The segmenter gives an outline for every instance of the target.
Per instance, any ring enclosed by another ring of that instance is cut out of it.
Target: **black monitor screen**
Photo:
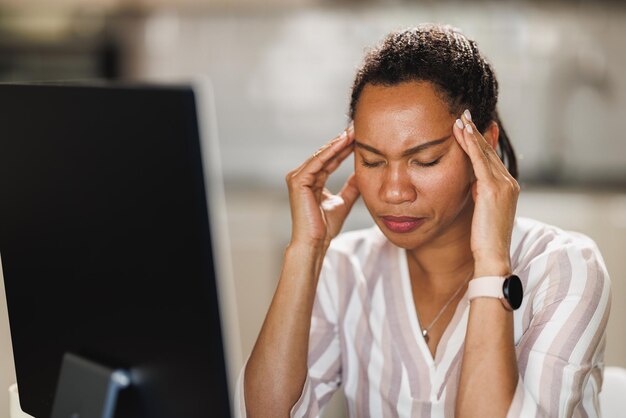
[[[188,87],[51,85],[0,85],[0,247],[20,401],[24,411],[38,418],[50,417],[63,356],[66,351],[105,365],[130,371],[132,385],[119,393],[115,418],[230,417],[221,330],[194,92]]]

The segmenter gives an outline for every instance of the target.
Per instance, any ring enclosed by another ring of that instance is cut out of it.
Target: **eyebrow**
[[[447,141],[453,134],[453,132],[443,137],[429,141],[408,149],[402,152],[402,157],[409,156],[420,152],[431,147],[438,145]],[[355,145],[360,148],[364,149],[378,155],[385,156],[382,152],[371,146],[360,142],[355,139]]]

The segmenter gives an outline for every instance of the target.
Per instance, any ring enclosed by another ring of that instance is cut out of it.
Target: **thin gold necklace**
[[[429,341],[429,336],[428,334],[430,330],[441,316],[446,309],[458,294],[471,278],[473,275],[473,270],[467,279],[466,279],[439,311],[435,317],[431,322],[426,328],[422,328],[422,334],[425,341],[427,344]],[[418,318],[419,321],[419,312],[417,312]],[[420,323],[421,325],[421,320]]]

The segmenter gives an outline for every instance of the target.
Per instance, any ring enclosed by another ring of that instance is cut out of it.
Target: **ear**
[[[491,145],[494,150],[497,148],[499,137],[499,127],[496,121],[491,121],[489,125],[483,134],[483,136],[487,142]]]

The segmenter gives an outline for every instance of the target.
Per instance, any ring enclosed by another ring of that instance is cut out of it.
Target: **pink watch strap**
[[[470,301],[478,297],[489,297],[501,299],[504,297],[503,292],[503,285],[506,277],[498,276],[485,276],[470,280],[468,287],[468,298]]]

